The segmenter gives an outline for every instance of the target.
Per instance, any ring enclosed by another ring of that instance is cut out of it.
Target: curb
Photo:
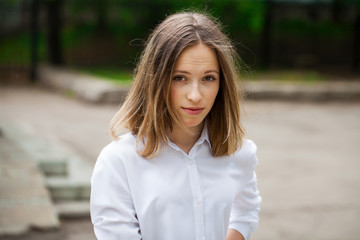
[[[314,102],[321,101],[360,101],[360,81],[331,81],[312,83],[304,83],[296,82],[292,83],[267,80],[262,80],[260,81],[246,81],[244,85],[246,90],[246,98],[253,100],[278,100],[301,101],[310,101]]]
[[[129,89],[128,87],[121,87],[109,81],[96,77],[86,74],[81,73],[73,70],[45,65],[39,67],[39,82],[44,85],[53,89],[69,94],[74,95],[78,98],[92,103],[122,103]]]

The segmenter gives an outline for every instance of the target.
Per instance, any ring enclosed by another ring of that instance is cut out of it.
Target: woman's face
[[[215,52],[204,44],[199,44],[188,47],[182,51],[176,63],[174,68],[170,90],[172,108],[178,116],[180,121],[184,126],[189,128],[202,126],[201,124],[211,109],[213,105],[219,89],[220,80],[218,59]]]

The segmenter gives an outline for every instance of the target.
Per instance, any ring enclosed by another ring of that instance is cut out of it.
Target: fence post
[[[360,71],[359,67],[360,61],[360,48],[359,44],[360,40],[360,6],[358,6],[357,9],[357,14],[355,20],[354,26],[353,43],[353,65],[352,63],[353,70],[354,72],[358,72]]]
[[[50,63],[55,65],[59,65],[63,64],[63,55],[60,34],[61,36],[62,20],[61,12],[62,4],[62,0],[50,0],[52,1],[47,1],[47,35],[47,39],[49,58]]]
[[[31,30],[31,34],[30,53],[31,57],[30,62],[30,78],[31,82],[35,82],[37,78],[37,74],[38,56],[38,38],[39,26],[38,22],[39,16],[38,18],[39,12],[39,0],[33,0],[31,6],[31,27],[30,25]]]
[[[271,56],[271,45],[272,35],[271,37],[272,32],[273,16],[273,11],[274,5],[273,0],[266,0],[265,3],[266,10],[265,11],[265,17],[262,31],[261,48],[261,67],[266,69],[270,66]]]

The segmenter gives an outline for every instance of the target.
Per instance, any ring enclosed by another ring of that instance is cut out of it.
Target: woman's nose
[[[191,84],[190,87],[188,94],[188,100],[195,102],[199,102],[201,99],[201,93],[199,88],[199,84],[195,83],[193,84]]]

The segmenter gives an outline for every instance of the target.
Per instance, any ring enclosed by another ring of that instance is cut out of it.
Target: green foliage
[[[6,38],[0,41],[0,64],[6,64],[11,65],[9,64],[20,65],[29,65],[30,61],[30,35],[27,33],[22,33]],[[39,33],[39,37],[38,52],[40,61],[45,59],[46,47],[43,33]]]
[[[78,62],[74,61],[70,63],[75,65],[83,59],[90,59],[84,64],[95,65],[98,56],[105,52],[110,59],[108,65],[128,68],[132,68],[143,47],[144,43],[152,29],[169,14],[185,10],[205,11],[217,18],[223,23],[225,32],[229,34],[240,54],[249,65],[255,65],[255,56],[260,56],[261,36],[264,24],[266,7],[266,0],[137,0],[77,0],[73,1],[63,1],[65,21],[61,34],[62,45],[66,61],[66,56],[77,57]],[[336,45],[349,39],[353,30],[353,25],[350,21],[335,25],[330,19],[326,20],[313,21],[296,18],[287,17],[283,19],[274,21],[272,32],[275,41],[288,43],[293,40],[288,46],[296,46],[300,41],[305,47],[311,44],[311,38],[316,37],[317,42],[327,42]],[[0,41],[0,64],[27,64],[30,60],[30,37],[27,31],[19,34],[13,34]],[[39,48],[40,60],[46,60],[46,42],[44,34],[45,28],[40,35]],[[0,7],[5,5],[5,9],[17,6],[25,0],[1,0]],[[41,0],[43,11],[46,2],[56,0]],[[360,9],[360,1],[352,0],[355,5]],[[102,48],[93,49],[99,46],[110,46],[102,52]],[[101,17],[105,26],[99,24]],[[106,65],[105,59],[101,64]]]
[[[12,7],[17,5],[20,1],[18,0],[3,0],[1,4],[2,5],[4,6],[2,7]]]
[[[274,31],[283,35],[298,36],[314,36],[323,37],[340,38],[349,34],[352,30],[352,24],[344,24],[338,25],[334,24],[330,21],[324,21],[312,22],[294,18],[295,19],[287,19],[277,22],[274,26]]]
[[[79,46],[85,42],[89,37],[95,33],[95,25],[90,23],[86,23],[72,27],[68,27],[63,30],[62,35],[62,42],[64,49],[67,49]]]
[[[211,1],[211,8],[215,15],[219,17],[225,25],[229,28],[231,32],[248,32],[258,34],[261,32],[263,24],[264,18],[265,5],[263,1],[256,0],[250,1],[237,1],[234,0],[230,1]]]

